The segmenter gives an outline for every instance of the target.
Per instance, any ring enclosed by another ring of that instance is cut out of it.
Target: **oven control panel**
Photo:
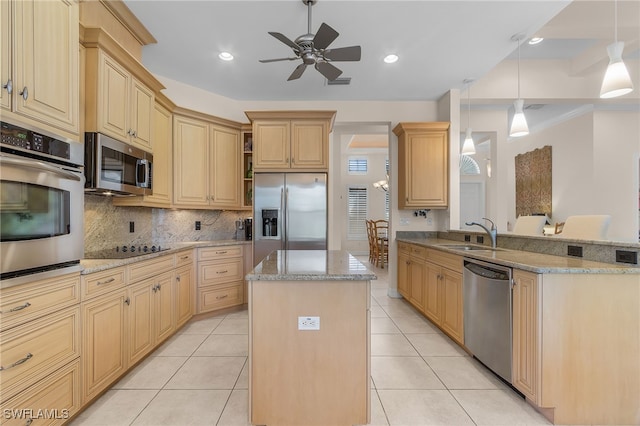
[[[31,152],[46,154],[61,159],[70,160],[70,144],[66,142],[9,124],[10,123],[0,122],[1,132],[1,144],[7,145]]]

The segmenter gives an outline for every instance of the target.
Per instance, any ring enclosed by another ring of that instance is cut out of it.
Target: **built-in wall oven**
[[[56,138],[42,132],[26,129],[4,122],[0,122],[1,132],[0,157],[0,249],[1,264],[0,279],[4,282],[21,277],[35,278],[32,274],[39,274],[38,279],[79,269],[79,262],[83,255],[84,213],[84,177],[82,164],[84,160],[84,144]]]

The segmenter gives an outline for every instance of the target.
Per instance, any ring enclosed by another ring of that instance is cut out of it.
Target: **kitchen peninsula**
[[[371,280],[377,279],[375,275],[349,253],[344,251],[311,251],[279,250],[271,253],[247,276],[249,305],[249,400],[250,422],[254,424],[269,424],[348,425],[370,423],[370,314]]]

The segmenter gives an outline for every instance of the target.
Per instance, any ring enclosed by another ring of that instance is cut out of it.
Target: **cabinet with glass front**
[[[243,151],[242,179],[243,185],[243,208],[251,209],[253,202],[253,139],[250,123],[242,128],[241,132],[243,145],[242,147]]]

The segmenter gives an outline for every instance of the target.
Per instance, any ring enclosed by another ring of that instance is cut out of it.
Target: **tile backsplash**
[[[85,252],[95,251],[123,244],[130,245],[135,245],[148,243],[166,245],[175,242],[218,240],[235,239],[236,220],[251,217],[251,211],[191,210],[179,210],[138,207],[114,207],[110,197],[85,194],[84,210],[85,246]],[[195,221],[201,221],[201,230],[195,231]],[[134,222],[134,232],[130,232],[130,222]]]

